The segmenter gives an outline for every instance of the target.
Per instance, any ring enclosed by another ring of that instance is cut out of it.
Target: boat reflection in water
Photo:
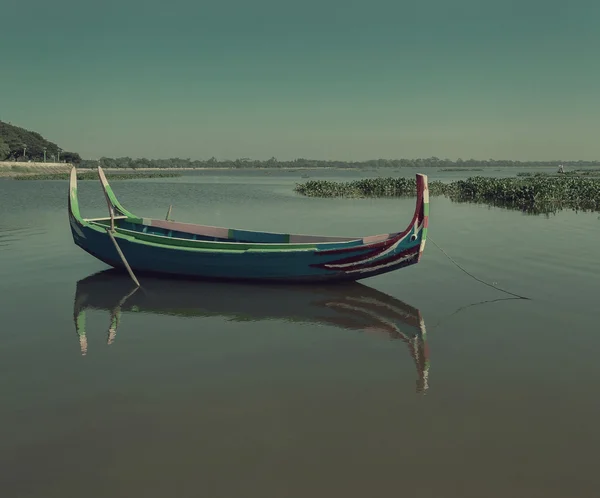
[[[122,312],[150,313],[188,317],[199,317],[219,316],[250,321],[277,319],[287,321],[321,324],[398,339],[406,343],[417,368],[417,392],[425,392],[428,387],[429,356],[426,340],[426,329],[419,310],[391,296],[359,283],[354,282],[336,285],[269,285],[203,282],[144,276],[141,288],[135,287],[127,275],[112,269],[94,274],[77,282],[74,309],[74,318],[82,355],[87,355],[87,341],[85,327],[85,310],[104,310],[110,313],[110,322],[107,343],[112,344],[115,339]]]

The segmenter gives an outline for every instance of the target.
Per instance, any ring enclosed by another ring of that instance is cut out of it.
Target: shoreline
[[[223,167],[200,167],[180,168],[172,167],[170,168],[101,168],[105,171],[207,171],[216,171],[220,170],[229,171],[239,170],[243,171],[252,170],[281,170],[292,171],[315,170],[361,170],[358,168],[326,167],[306,167],[302,168],[294,167],[283,167],[279,168],[271,167],[265,167],[257,168],[251,167],[245,168]],[[96,171],[96,168],[76,168],[80,171]]]
[[[69,173],[73,166],[71,163],[15,162],[0,161],[0,178],[12,178],[24,176],[31,176],[43,174],[52,175],[58,175]],[[112,173],[151,173],[187,171],[215,171],[222,170],[226,171],[243,170],[260,170],[264,171],[275,170],[295,171],[316,170],[352,170],[357,168],[321,167],[291,168],[293,167],[273,168],[269,167],[259,168],[210,167],[194,167],[184,168],[169,167],[165,168],[103,168],[104,171]],[[86,168],[76,167],[77,171],[83,173],[92,173],[98,170],[95,168]]]
[[[421,167],[398,167],[362,168],[329,166],[315,167],[250,167],[246,168],[226,167],[168,167],[118,168],[103,168],[104,171],[111,173],[148,173],[198,171],[255,171],[269,172],[274,171],[296,172],[300,173],[319,170],[332,171],[354,171],[363,173],[382,172],[388,172],[392,176],[403,171],[422,171],[427,174],[429,170],[442,171],[446,168]],[[0,178],[11,178],[44,174],[48,175],[69,173],[73,166],[71,163],[15,162],[0,161]],[[474,168],[470,167],[458,167],[446,169],[455,173],[461,172],[469,173],[500,170],[507,169],[512,170],[519,168],[529,172],[534,172],[538,169],[550,167],[547,165],[526,167],[512,166]],[[97,171],[96,167],[77,167],[77,171],[83,173],[91,173]],[[592,167],[582,169],[594,169]]]

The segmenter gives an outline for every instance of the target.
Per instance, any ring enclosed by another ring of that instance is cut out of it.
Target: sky
[[[233,159],[304,158],[350,160],[421,157],[538,160],[600,159],[600,1],[596,0],[301,0],[3,0],[0,11],[0,119],[39,132],[50,140],[87,158],[131,156],[152,158]]]

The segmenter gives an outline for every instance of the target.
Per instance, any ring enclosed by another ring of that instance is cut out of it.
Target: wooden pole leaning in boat
[[[174,221],[170,219],[170,217],[172,210],[172,205],[170,205],[165,219],[167,221]]]
[[[111,202],[108,194],[106,190],[108,183],[104,174],[100,166],[98,166],[98,172],[99,178],[102,188],[103,193],[106,201],[109,212],[111,225],[110,223],[110,229],[114,232],[115,228],[114,221],[114,208]]]
[[[140,284],[133,272],[122,251],[120,248],[114,235],[115,231],[115,222],[114,209],[106,190],[107,181],[100,166],[98,166],[98,172],[103,191],[107,204],[110,216],[110,228],[106,229],[107,233],[114,245],[116,250],[129,274],[138,288]]]
[[[140,284],[133,272],[125,257],[118,244],[114,236],[112,231],[107,227],[107,233],[112,241],[122,261],[130,276],[136,285],[140,288]]]

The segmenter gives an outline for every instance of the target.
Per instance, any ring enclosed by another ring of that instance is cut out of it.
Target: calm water
[[[430,243],[420,264],[343,289],[302,289],[141,280],[144,289],[131,294],[129,281],[110,272],[87,278],[107,268],[72,244],[66,213],[66,181],[0,181],[0,400],[0,495],[8,497],[278,497],[385,497],[405,494],[415,497],[596,497],[600,366],[595,353],[600,347],[600,257],[600,220],[597,214],[562,212],[550,218],[432,198],[430,234],[458,263],[479,277],[532,299],[514,300],[467,277]],[[123,205],[145,216],[163,217],[172,203],[174,219],[246,228],[344,235],[374,234],[404,228],[411,216],[415,200],[366,200],[306,199],[292,193],[301,172],[194,172],[174,179],[112,182]],[[105,209],[98,182],[80,182],[80,198],[84,216],[103,216]],[[382,173],[310,172],[311,177],[341,179]],[[458,174],[429,172],[431,179],[456,178]],[[514,168],[492,174],[514,176]]]

